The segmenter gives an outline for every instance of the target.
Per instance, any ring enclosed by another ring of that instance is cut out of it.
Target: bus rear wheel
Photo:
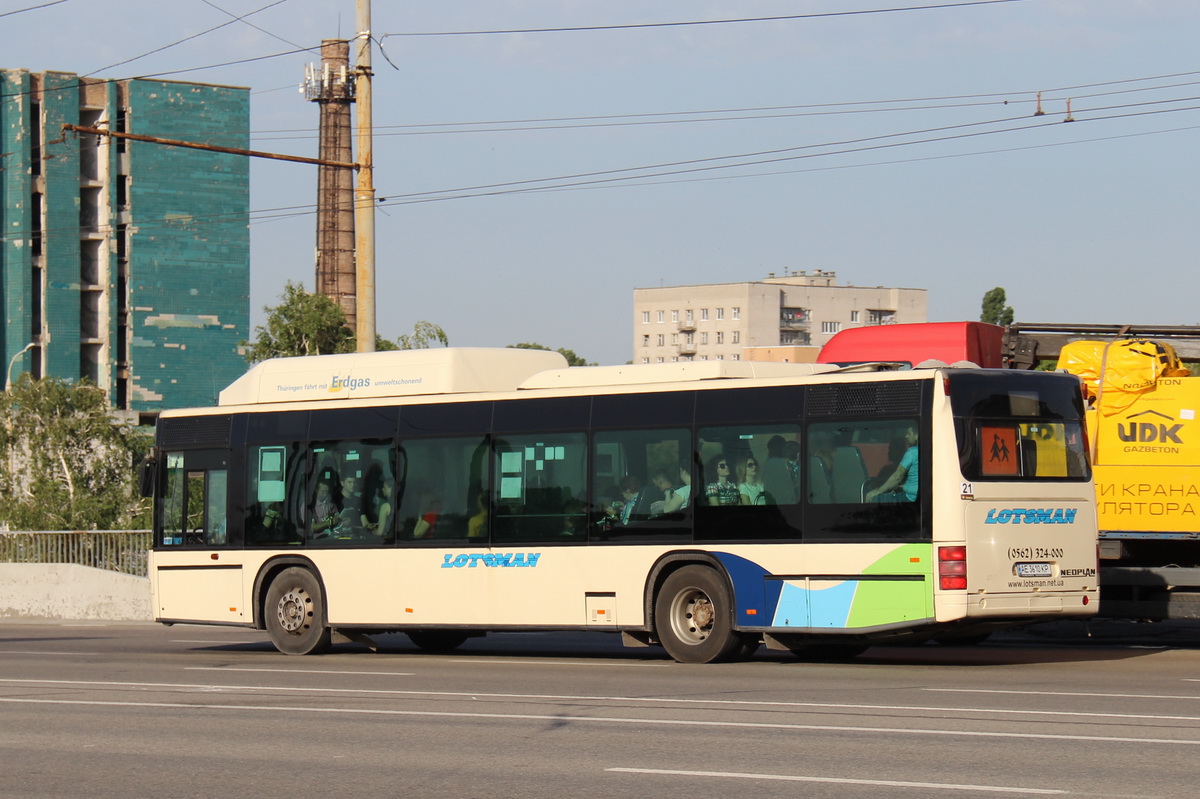
[[[672,658],[681,663],[705,663],[726,661],[735,656],[743,646],[743,639],[732,630],[730,592],[723,579],[711,568],[694,565],[683,567],[669,575],[658,592],[654,612],[655,625],[659,640]]]
[[[274,578],[267,592],[264,610],[264,623],[273,643],[280,652],[290,655],[320,654],[330,647],[332,637],[331,630],[325,625],[323,602],[319,582],[307,568],[289,567]]]

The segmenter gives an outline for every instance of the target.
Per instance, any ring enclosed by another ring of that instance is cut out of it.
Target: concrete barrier
[[[131,621],[152,621],[149,579],[85,566],[64,564],[0,563],[0,618]]]

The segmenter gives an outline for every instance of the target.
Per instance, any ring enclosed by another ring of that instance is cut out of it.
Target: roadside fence
[[[0,563],[75,564],[143,577],[148,576],[147,553],[151,546],[151,532],[146,530],[125,530],[121,531],[0,531]]]

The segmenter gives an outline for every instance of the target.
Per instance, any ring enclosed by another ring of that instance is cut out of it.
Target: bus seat
[[[860,451],[854,446],[840,446],[835,449],[831,486],[832,500],[837,503],[862,503],[864,494],[864,487],[869,477]]]
[[[817,504],[827,504],[831,502],[831,489],[824,465],[817,456],[810,456],[808,474],[808,498],[810,503]]]
[[[763,473],[764,489],[775,504],[794,504],[797,500],[796,489],[785,459],[779,458],[770,458],[765,461]]]

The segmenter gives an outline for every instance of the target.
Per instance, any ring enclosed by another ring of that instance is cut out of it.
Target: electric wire
[[[671,22],[559,27],[547,28],[418,32],[387,33],[380,37],[381,41],[389,36],[412,37],[468,36],[599,31],[735,24],[826,18],[934,10],[1024,2],[1029,0],[966,0],[966,1],[941,4],[813,13],[807,14],[709,20],[692,20]]]

